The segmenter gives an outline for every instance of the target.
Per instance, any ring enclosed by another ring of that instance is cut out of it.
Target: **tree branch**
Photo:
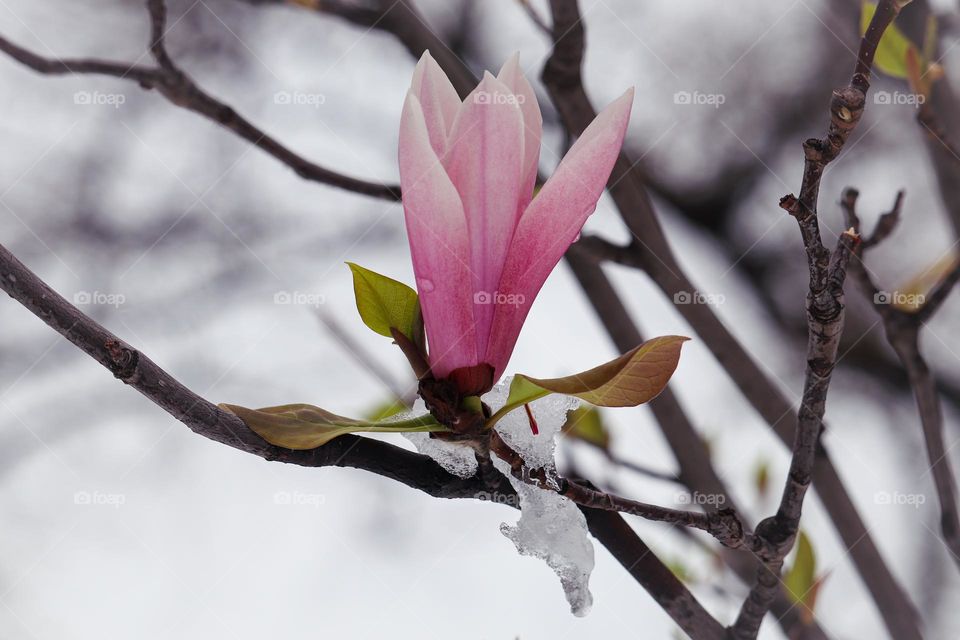
[[[734,501],[713,466],[709,451],[669,386],[648,404],[664,437],[677,460],[680,480],[691,492],[715,498],[706,507],[714,512],[720,505],[738,511]],[[566,258],[581,286],[618,349],[623,352],[644,341],[643,337],[608,279],[590,251],[583,245],[590,240],[585,236],[568,250]],[[774,601],[772,609],[786,636],[806,640],[825,640],[827,635],[816,622],[812,611],[808,611],[806,617],[782,590]],[[721,550],[724,560],[744,583],[748,584],[756,572],[750,556],[725,548]]]
[[[490,478],[462,480],[450,475],[430,459],[378,440],[350,435],[340,437],[317,449],[296,451],[270,445],[252,431],[238,418],[197,395],[167,373],[141,352],[130,346],[72,305],[40,279],[0,244],[0,288],[55,330],[106,368],[119,380],[135,389],[199,435],[264,459],[311,467],[337,466],[361,469],[392,479],[436,497],[445,498],[475,497],[478,491],[511,491],[510,485],[502,478],[494,481],[495,487],[486,486]]]
[[[793,546],[799,526],[804,498],[810,485],[822,433],[827,394],[836,360],[844,322],[844,296],[843,287],[850,258],[861,238],[852,230],[842,233],[833,252],[823,245],[818,222],[818,197],[821,178],[828,164],[838,156],[863,113],[873,58],[882,35],[901,9],[900,0],[882,0],[862,40],[854,73],[848,86],[834,92],[830,106],[831,119],[827,135],[821,139],[809,139],[803,144],[805,163],[799,198],[790,194],[781,199],[780,205],[797,219],[807,256],[809,279],[806,308],[808,331],[807,363],[802,401],[799,411],[790,467],[778,510],[774,515],[762,521],[756,529],[757,551],[762,560],[756,582],[731,629],[731,636],[739,640],[751,640],[757,637],[761,623],[778,589],[778,577],[785,557]]]
[[[514,477],[545,490],[554,491],[583,507],[629,514],[649,520],[698,529],[707,532],[726,547],[735,549],[751,543],[751,536],[745,530],[734,509],[726,508],[705,513],[673,509],[632,500],[594,489],[542,469],[528,469],[522,457],[507,444],[494,430],[490,435],[490,451],[509,464]]]
[[[93,59],[63,59],[42,57],[0,36],[0,50],[16,61],[43,75],[78,75],[87,74],[104,75],[137,82],[145,90],[155,89],[173,104],[203,116],[229,130],[286,165],[302,178],[364,195],[392,201],[400,201],[400,187],[365,181],[340,174],[309,161],[292,151],[248,121],[231,107],[206,93],[185,73],[176,66],[167,54],[164,43],[166,10],[162,0],[148,0],[151,29],[150,50],[158,66],[150,67]]]
[[[825,448],[820,445],[813,474],[815,487],[889,631],[894,637],[919,638],[918,621],[914,607],[888,568],[845,487]],[[624,221],[634,236],[634,241],[618,253],[621,261],[644,270],[670,300],[679,295],[689,296],[697,291],[676,260],[657,218],[639,172],[630,158],[622,152],[611,175],[609,189]],[[792,445],[796,424],[794,406],[706,304],[685,304],[676,307],[751,404],[788,446]],[[555,37],[554,53],[543,72],[543,80],[568,131],[582,132],[597,114],[582,87],[581,75],[584,35],[576,0],[551,0]]]
[[[716,640],[726,640],[725,629],[705,610],[684,585],[633,532],[624,519],[615,512],[589,509],[583,509],[589,527],[594,536],[608,549],[626,570],[653,598],[670,617],[693,639]]]
[[[0,288],[55,330],[110,371],[116,378],[135,389],[199,435],[265,459],[312,467],[338,466],[361,469],[394,480],[438,498],[478,498],[495,492],[507,496],[515,495],[509,481],[489,465],[479,465],[478,475],[468,479],[452,476],[429,458],[374,439],[345,434],[320,447],[309,450],[291,450],[271,445],[254,433],[240,419],[189,390],[142,353],[128,345],[59,295],[0,244]],[[693,638],[697,640],[723,640],[723,629],[615,512],[599,516],[596,510],[583,506],[590,531]]]
[[[960,263],[955,265],[932,290],[918,310],[911,312],[902,310],[879,296],[880,292],[862,261],[866,250],[878,242],[874,241],[860,249],[851,268],[851,274],[864,296],[873,306],[883,321],[887,340],[897,355],[906,372],[917,405],[929,463],[940,506],[940,525],[944,543],[956,566],[960,570],[960,512],[957,499],[958,494],[954,475],[943,438],[943,417],[935,380],[919,348],[919,336],[923,327],[940,307],[960,278]],[[847,188],[841,201],[849,225],[857,231],[861,227],[856,211],[857,190]],[[881,218],[893,221],[881,235],[886,238],[898,218],[903,197],[901,191],[892,210]],[[872,238],[879,236],[875,230]]]

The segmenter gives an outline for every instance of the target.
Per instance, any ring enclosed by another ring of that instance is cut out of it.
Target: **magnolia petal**
[[[519,52],[516,52],[502,67],[497,78],[513,92],[523,115],[524,133],[524,156],[521,176],[520,201],[517,216],[521,215],[531,200],[537,176],[542,134],[542,116],[536,95],[532,87],[523,74],[519,65]]]
[[[523,154],[523,116],[510,88],[486,72],[483,79],[464,102],[455,121],[449,138],[445,165],[450,178],[460,195],[467,222],[471,250],[472,288],[476,300],[474,314],[477,323],[478,353],[484,353],[493,316],[493,306],[489,302],[494,297],[516,224]]]
[[[429,52],[425,51],[416,66],[411,84],[410,91],[419,99],[432,148],[438,157],[443,157],[446,150],[447,139],[461,105],[460,99],[456,91],[445,74]]]
[[[609,177],[623,142],[632,105],[633,93],[632,88],[598,115],[571,148],[556,170],[524,213],[513,238],[498,288],[502,299],[510,304],[496,304],[490,339],[482,359],[494,366],[498,379],[504,371],[531,305],[546,279],[570,245],[577,237],[585,221],[594,210]]]
[[[422,108],[416,96],[409,92],[403,109],[399,138],[399,164],[405,219],[426,331],[429,338],[430,363],[435,375],[443,378],[452,370],[477,364],[476,335],[474,325],[469,236],[463,208],[457,191],[432,148]]]

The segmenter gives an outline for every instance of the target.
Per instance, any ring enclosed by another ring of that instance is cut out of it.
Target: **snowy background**
[[[110,375],[13,301],[0,299],[0,638],[477,638],[672,638],[674,623],[598,544],[589,617],[571,617],[556,577],[543,562],[520,556],[498,526],[517,517],[505,506],[433,499],[385,479],[354,470],[297,468],[261,460],[196,436]],[[389,393],[317,319],[317,309],[333,317],[404,385],[411,380],[400,352],[364,327],[356,315],[346,260],[413,282],[400,207],[310,183],[224,130],[126,81],[93,77],[43,78],[0,55],[0,241],[68,299],[92,299],[84,309],[205,398],[253,406],[307,401],[345,415],[364,415]],[[730,12],[709,1],[582,0],[588,38],[585,78],[595,104],[604,105],[631,85],[638,87],[628,145],[649,171],[667,233],[695,283],[724,300],[714,308],[795,401],[802,386],[804,259],[795,223],[775,205],[780,196],[799,187],[802,138],[822,134],[830,89],[846,81],[854,60],[858,6],[855,2],[745,0]],[[398,179],[395,155],[400,108],[415,62],[391,36],[292,7],[256,7],[232,0],[171,1],[170,53],[204,87],[302,155],[346,174],[393,183]],[[852,357],[838,368],[828,406],[827,445],[887,561],[921,608],[930,639],[960,636],[960,580],[937,538],[938,512],[911,396],[869,363]],[[823,181],[821,209],[827,236],[841,227],[838,196],[847,184],[861,188],[860,210],[868,229],[902,186],[908,191],[903,229],[870,259],[883,283],[895,287],[951,251],[954,239],[909,105],[870,106],[857,138]],[[752,521],[772,512],[788,461],[785,450],[735,389],[701,342],[687,345],[672,386],[714,453],[716,467]],[[139,1],[0,0],[0,33],[43,54],[146,62],[147,14]],[[547,126],[541,169],[552,171],[562,141],[553,110],[537,80],[549,45],[512,0],[461,2],[419,2],[434,29],[452,41],[474,70],[497,69],[515,49],[538,90]],[[522,334],[509,369],[550,377],[588,368],[616,354],[570,272],[562,264],[547,282]],[[807,503],[804,522],[827,578],[817,610],[820,624],[835,638],[885,637],[877,615],[815,495]],[[659,524],[629,520],[664,561],[682,563],[699,598],[725,623],[734,618],[746,589],[702,550]],[[619,457],[666,471],[674,461],[646,408],[605,412]],[[692,334],[671,303],[640,273],[612,266],[609,271],[646,335]],[[678,507],[683,496],[678,488],[611,467],[583,445],[564,443],[561,457],[632,498]],[[960,303],[955,295],[923,335],[931,366],[947,385],[960,385]],[[586,229],[620,242],[629,236],[605,198]],[[863,310],[850,329],[850,343],[884,353],[875,319]],[[677,198],[721,203],[730,198],[722,220],[681,214],[670,203]],[[960,51],[954,31],[944,36],[945,68],[960,83]],[[678,91],[723,94],[723,105],[676,105]],[[956,394],[946,395],[947,446],[959,441]],[[763,462],[771,466],[772,495],[759,496],[752,477]],[[921,506],[881,504],[876,495],[898,493],[925,497]],[[317,97],[312,104],[281,104],[277,92]],[[781,630],[768,620],[762,637],[779,638]],[[956,13],[957,2],[944,0],[936,10]],[[305,304],[277,304],[284,292]]]

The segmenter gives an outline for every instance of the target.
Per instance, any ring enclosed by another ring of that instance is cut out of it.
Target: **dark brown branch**
[[[270,445],[246,427],[241,420],[194,393],[159,367],[144,354],[124,342],[73,306],[41,280],[0,244],[0,288],[107,369],[119,380],[135,389],[199,435],[265,459],[311,467],[337,466],[363,469],[397,481],[437,497],[450,498],[476,497],[477,492],[491,490],[481,479],[462,480],[450,475],[428,458],[377,440],[355,436],[343,436],[319,448],[306,451],[295,451]],[[503,479],[494,481],[497,491],[510,491],[509,485]]]
[[[919,322],[924,323],[928,322],[939,309],[945,301],[954,287],[960,280],[960,260],[957,260],[951,269],[926,295],[922,305],[916,314]]]
[[[696,601],[689,592],[650,551],[617,514],[608,513],[601,517],[591,516],[591,510],[584,508],[592,533],[607,546],[618,560],[669,612],[678,617],[678,623],[684,628],[705,629],[693,637],[722,638],[723,630]],[[370,447],[388,452],[395,449],[410,460],[420,461],[434,471],[440,469],[429,459],[369,439],[350,436],[342,437],[319,449],[308,452],[291,452],[266,445],[250,432],[244,431],[238,442],[255,454],[258,447],[267,447],[266,458],[319,466],[326,465],[328,456],[318,452],[343,448],[343,455],[335,455],[333,463],[351,467],[348,454],[355,449],[364,450]],[[414,49],[426,38],[439,43],[411,5],[401,1],[390,5],[386,12],[375,17],[363,11],[354,11],[343,3],[325,2],[323,7],[343,12],[343,16],[359,22],[369,20],[371,28],[380,24]],[[124,77],[124,64],[94,61],[44,59],[20,48],[0,37],[0,50],[41,73],[96,73]],[[417,465],[400,463],[396,469],[385,470],[382,475],[395,478],[442,497],[465,497],[477,495],[477,484],[471,481],[463,482],[467,487],[461,490],[455,486],[449,490],[440,483],[422,481],[417,475]],[[193,411],[219,411],[212,405],[203,400],[195,404],[190,402],[190,413],[170,412],[201,434],[221,441],[223,431],[233,433],[239,425],[219,423],[225,414],[219,412],[215,421],[196,420]],[[173,79],[154,68],[133,68],[146,88],[159,88],[171,101],[178,97],[179,88],[167,86]],[[208,115],[206,111],[228,108],[199,93],[186,76],[176,78],[178,84],[190,83],[191,91],[177,99],[190,98],[186,107]],[[318,179],[319,168],[291,157],[275,143],[267,150],[292,166],[305,178],[330,183],[329,175]],[[230,110],[224,118],[213,118],[244,137],[259,136],[255,144],[262,147],[271,142],[247,123],[238,123],[239,117]],[[434,51],[435,58],[443,64],[460,69],[460,78],[453,72],[452,79],[461,90],[465,85],[464,78],[471,79],[469,71],[451,63],[457,57],[442,45]],[[399,189],[384,187],[389,193],[365,189],[361,186],[352,190],[390,199],[399,199]],[[159,387],[190,394],[164,372]],[[151,50],[163,53],[162,29],[154,29]],[[334,175],[334,181],[338,187],[350,179]],[[162,19],[162,11],[150,14],[154,20]],[[44,318],[45,311],[35,308],[35,313]],[[129,353],[138,353],[124,345]],[[348,182],[347,189],[357,186]],[[232,447],[240,445],[228,440]],[[252,443],[243,439],[256,438]],[[72,337],[67,329],[63,334]],[[83,348],[84,343],[73,341]]]
[[[851,274],[865,297],[873,306],[883,321],[887,340],[897,355],[906,373],[916,401],[928,459],[940,506],[940,525],[944,544],[956,565],[960,570],[960,509],[958,505],[958,492],[943,436],[944,422],[935,380],[920,350],[919,339],[921,330],[941,305],[960,278],[960,263],[956,264],[938,283],[917,311],[905,311],[898,308],[888,298],[879,296],[880,292],[862,261],[867,247],[863,246],[859,251],[851,268]],[[857,191],[847,188],[841,201],[849,226],[859,230],[860,222],[856,212]],[[901,191],[891,212],[883,216],[898,220],[902,199]]]
[[[679,511],[632,501],[607,494],[582,484],[572,482],[564,478],[549,474],[545,469],[527,469],[521,456],[508,445],[496,432],[491,431],[489,441],[489,451],[509,464],[513,477],[547,491],[554,491],[578,504],[590,520],[601,521],[600,512],[614,513],[619,512],[628,513],[652,520],[702,529],[730,546],[742,546],[743,530],[738,518],[732,511],[707,514]],[[650,567],[651,574],[634,575],[631,566],[624,565],[684,631],[695,640],[702,638],[725,638],[726,632],[722,625],[705,610],[691,593],[673,576],[671,581],[656,567]],[[652,576],[657,579],[650,585]],[[610,542],[619,546],[620,541]],[[677,606],[678,600],[684,606]],[[734,536],[738,541],[732,542]]]
[[[532,24],[540,31],[548,36],[552,36],[552,29],[543,19],[536,8],[531,4],[530,0],[516,0],[518,2],[527,14]]]
[[[613,511],[637,516],[648,520],[699,529],[710,534],[726,547],[739,548],[750,543],[750,538],[735,511],[728,508],[706,513],[678,510],[636,501],[596,490],[565,478],[551,476],[543,469],[528,470],[521,456],[506,444],[495,431],[490,434],[490,451],[508,463],[515,477],[545,490],[555,491],[579,505],[587,508]]]
[[[797,219],[807,256],[809,279],[806,306],[808,332],[807,363],[801,406],[799,410],[790,466],[777,513],[759,523],[756,532],[758,543],[756,550],[761,559],[757,580],[731,629],[731,636],[738,640],[751,640],[757,637],[763,619],[779,588],[778,577],[785,557],[793,546],[799,526],[805,494],[810,485],[822,433],[827,396],[844,326],[844,283],[851,254],[861,242],[854,230],[841,233],[833,253],[823,245],[818,222],[818,201],[820,182],[827,165],[838,156],[863,113],[873,58],[882,35],[899,12],[901,0],[882,0],[862,40],[854,73],[848,86],[834,92],[830,106],[831,118],[827,134],[823,139],[808,139],[803,145],[805,160],[799,198],[789,193],[779,204]]]
[[[316,314],[318,319],[329,332],[358,363],[382,383],[398,403],[406,407],[411,407],[416,399],[417,386],[415,381],[408,385],[406,389],[360,344],[329,314],[319,311]]]
[[[174,105],[201,115],[231,131],[289,167],[302,178],[364,195],[395,201],[400,199],[400,187],[369,182],[340,174],[309,161],[292,151],[248,121],[231,107],[206,93],[187,75],[175,65],[167,53],[163,41],[165,9],[161,0],[149,0],[148,5],[151,22],[151,38],[150,49],[158,67],[149,67],[92,59],[59,59],[40,56],[14,44],[0,35],[0,50],[16,61],[43,75],[91,74],[102,75],[134,81],[146,90],[155,89]]]
[[[725,630],[699,603],[679,579],[664,565],[659,561],[651,549],[641,550],[642,541],[637,544],[631,544],[632,530],[623,518],[611,511],[585,509],[584,513],[589,527],[600,543],[606,547],[637,582],[641,584],[666,613],[693,639],[727,640]]]
[[[960,238],[960,150],[951,139],[942,115],[947,117],[955,129],[960,121],[960,102],[952,86],[949,78],[944,77],[932,83],[930,95],[924,96],[925,100],[918,105],[917,120],[925,139],[927,151],[937,179],[941,200],[945,206],[956,236]]]
[[[65,300],[24,265],[0,244],[0,288],[59,333],[106,368],[121,381],[135,389],[199,435],[265,459],[313,467],[336,466],[362,469],[402,483],[439,498],[476,498],[495,492],[507,496],[515,495],[507,479],[487,465],[481,464],[478,475],[466,480],[450,475],[429,458],[377,440],[350,435],[341,436],[327,444],[313,450],[295,451],[270,445],[250,430],[235,415],[224,411],[185,387],[143,354],[127,344]],[[582,506],[591,532],[676,620],[694,639],[723,640],[723,629],[616,513],[604,513]]]
[[[848,495],[843,489],[836,472],[822,453],[816,483],[830,514],[847,545],[853,549],[852,554],[857,567],[874,596],[890,626],[890,620],[905,619],[911,625],[912,616],[903,613],[910,609],[902,591],[893,579],[865,529]],[[709,310],[699,305],[691,305],[680,310],[705,340],[751,402],[782,436],[791,430],[790,420],[779,420],[789,411],[789,402]],[[387,18],[379,11],[356,9],[350,4],[330,1],[319,6],[360,24],[382,28],[395,34],[417,55],[429,46],[462,94],[466,77],[467,92],[472,87],[470,73],[450,51],[446,49],[407,2],[400,2]],[[657,251],[650,251],[648,271],[668,295],[692,289],[682,272],[669,273],[676,264],[668,250],[662,251],[662,233],[646,237]],[[104,73],[103,63],[113,70],[123,66],[91,60],[89,65],[81,64],[82,70],[89,73]],[[61,61],[49,61],[38,57],[39,62],[51,65],[62,73],[70,72]],[[254,3],[281,4],[275,0],[255,0]]]
[[[636,516],[649,520],[698,529],[707,532],[726,547],[736,549],[750,543],[750,536],[744,529],[738,515],[731,509],[723,509],[704,513],[672,509],[640,502],[596,490],[566,479],[561,479],[559,493],[576,503],[589,508],[607,510]]]
[[[919,638],[918,621],[914,607],[888,568],[825,449],[822,445],[818,449],[813,478],[819,495],[891,634],[896,637]],[[628,156],[622,152],[612,172],[609,189],[624,221],[634,236],[634,241],[623,250],[632,254],[631,264],[644,270],[670,300],[679,295],[690,296],[697,289],[684,273],[672,251],[654,211],[641,174]],[[792,444],[797,423],[792,403],[706,304],[685,304],[677,308],[751,404],[788,446]],[[581,70],[584,47],[584,31],[576,0],[551,0],[555,37],[554,52],[543,72],[543,80],[567,130],[575,134],[583,131],[597,114],[583,89]]]
[[[730,494],[714,468],[708,449],[669,386],[648,404],[664,437],[675,456],[679,467],[679,479],[691,492],[713,498],[706,506],[711,511],[720,506],[737,510]],[[645,340],[588,246],[593,238],[584,237],[567,251],[566,260],[618,349],[623,353]],[[774,602],[772,609],[786,636],[802,638],[806,640],[823,640],[828,637],[814,620],[808,623],[799,609],[782,590]],[[724,560],[743,582],[749,584],[755,573],[755,567],[750,556],[728,549],[722,549]],[[813,619],[813,612],[809,610],[809,618]]]

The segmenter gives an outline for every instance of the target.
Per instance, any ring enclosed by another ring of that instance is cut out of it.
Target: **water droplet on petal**
[[[418,287],[422,293],[429,293],[433,291],[435,287],[434,283],[430,279],[424,278],[418,278]]]

